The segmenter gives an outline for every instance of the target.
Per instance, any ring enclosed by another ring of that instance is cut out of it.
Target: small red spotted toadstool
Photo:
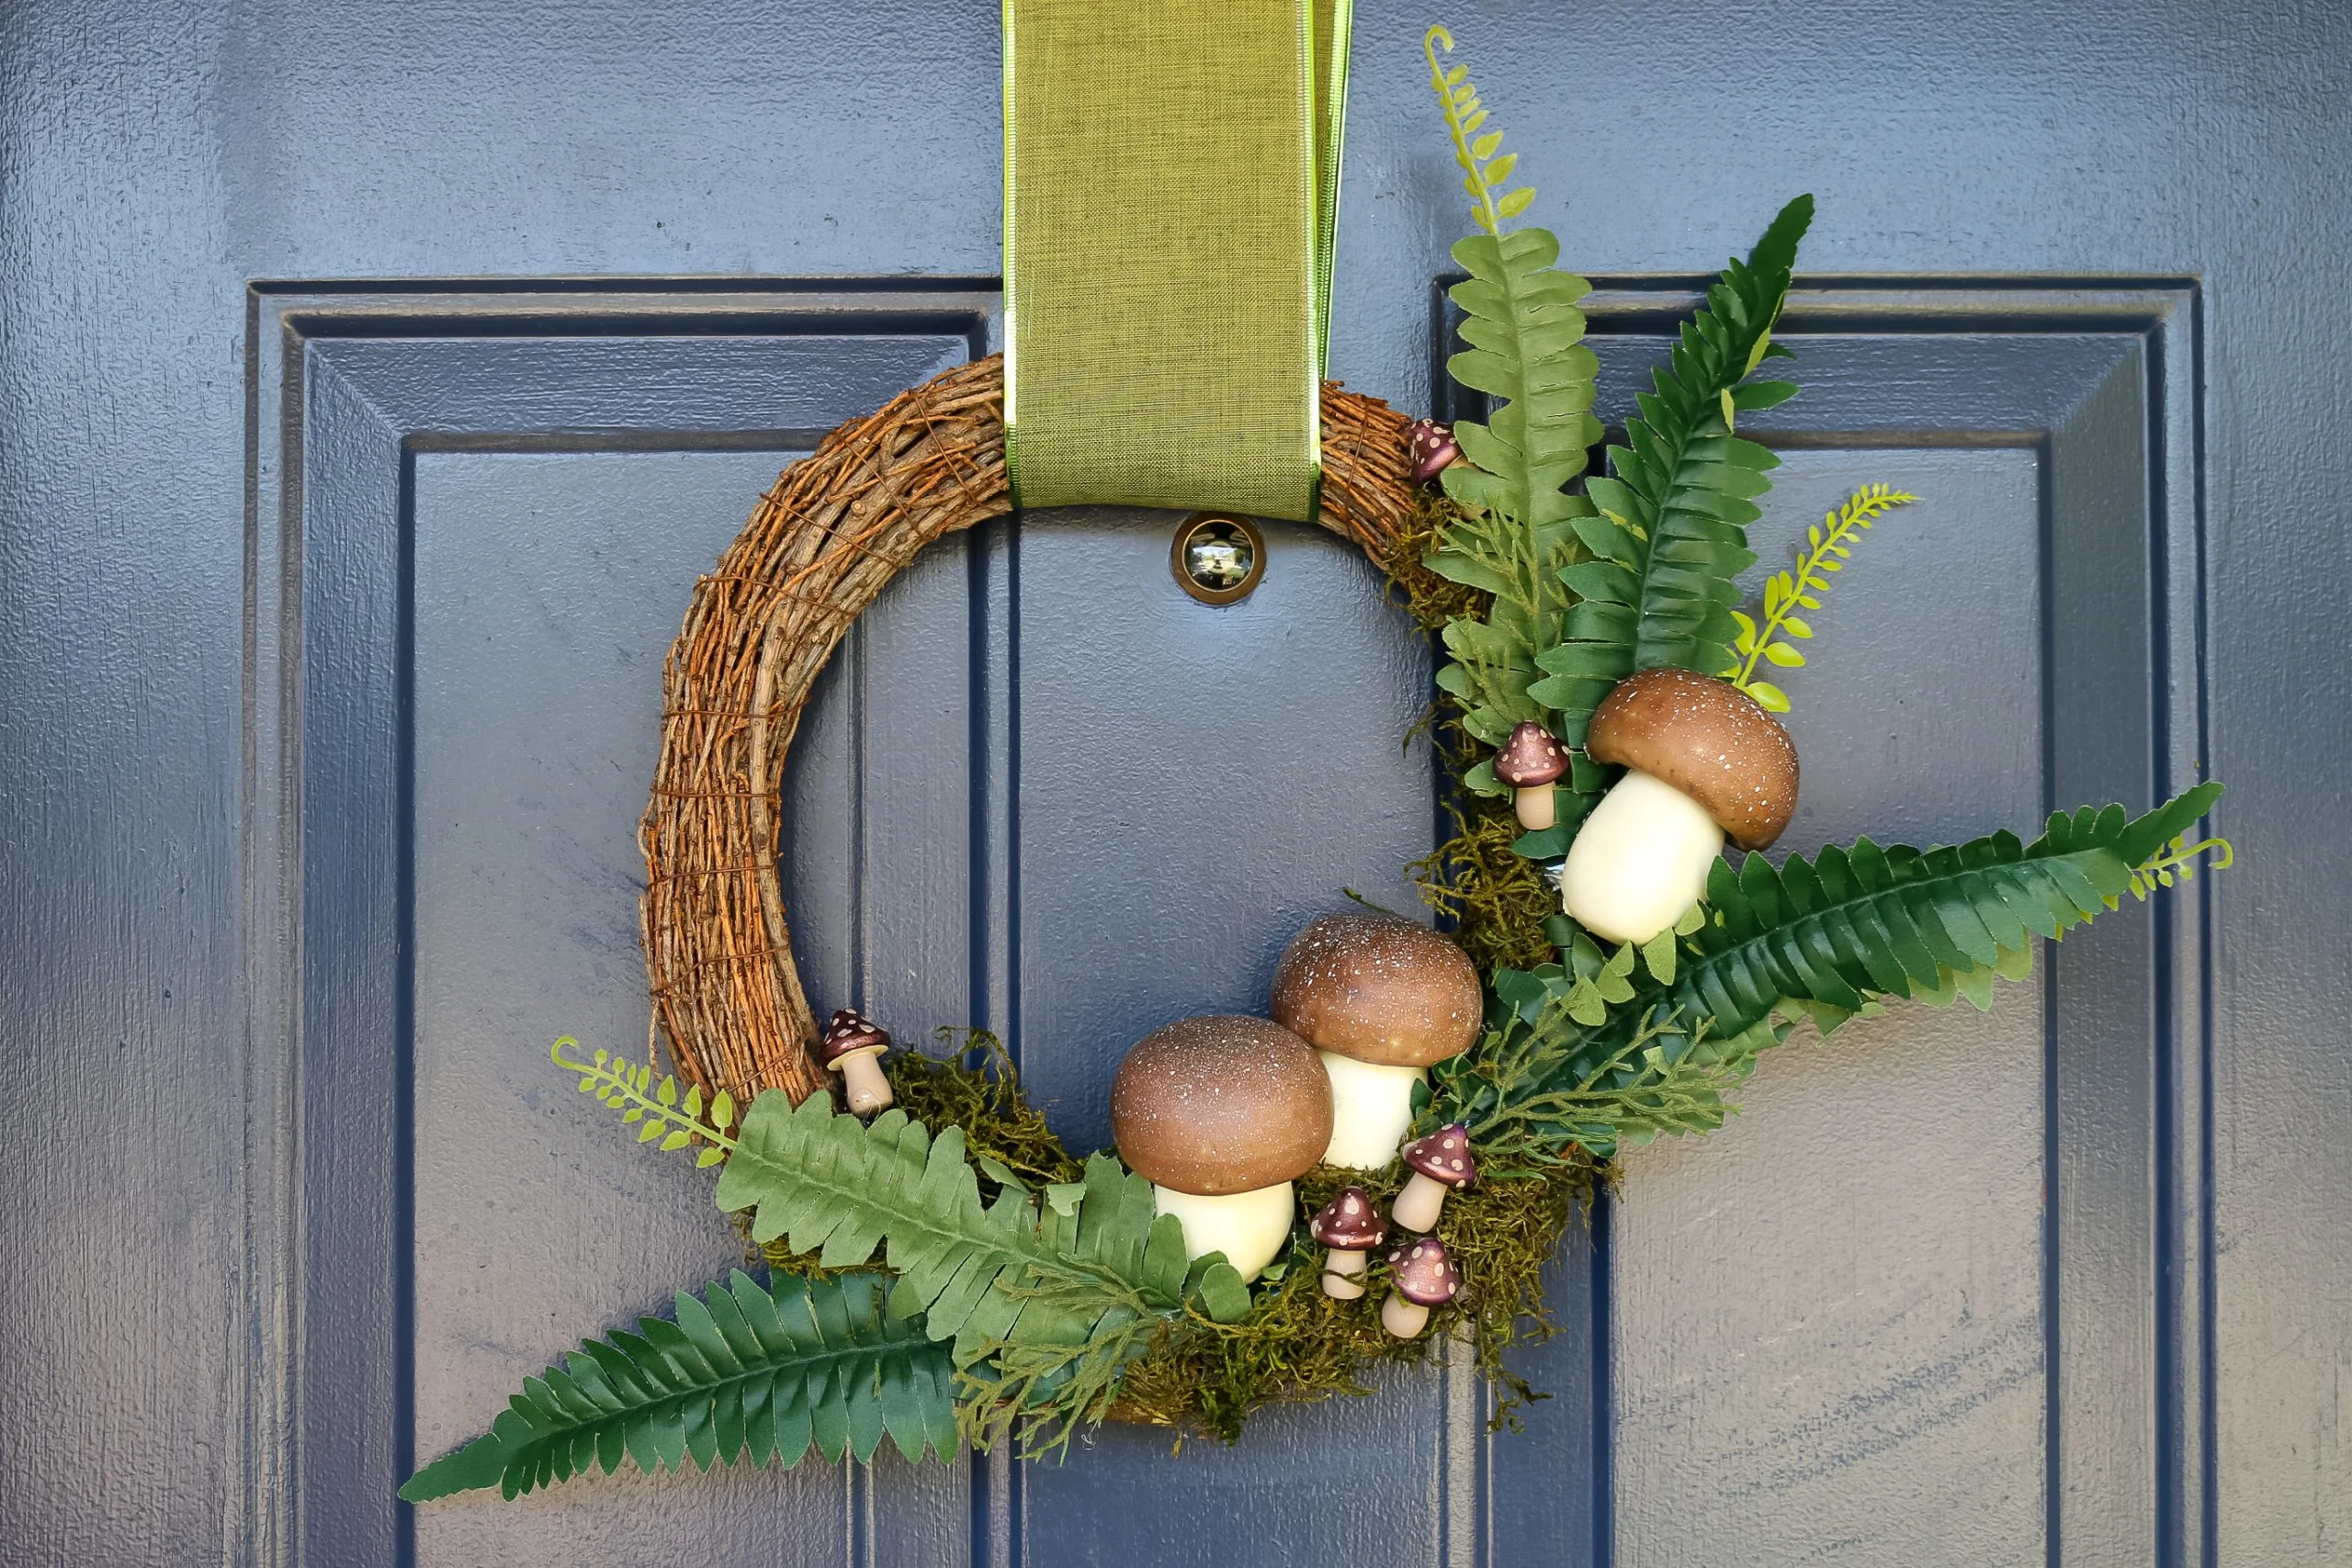
[[[1430,1308],[1451,1303],[1461,1290],[1462,1276],[1439,1239],[1426,1235],[1393,1252],[1388,1259],[1394,1291],[1381,1309],[1381,1322],[1389,1334],[1403,1338],[1416,1337],[1427,1325]]]
[[[862,1116],[889,1107],[895,1099],[889,1082],[878,1066],[878,1058],[891,1046],[892,1037],[872,1021],[851,1009],[835,1011],[820,1043],[820,1056],[825,1067],[842,1076],[848,1110]]]
[[[1492,762],[1495,779],[1515,790],[1515,812],[1521,826],[1532,831],[1553,828],[1557,821],[1555,783],[1569,767],[1567,752],[1540,723],[1525,720],[1515,727]]]
[[[1365,1253],[1385,1238],[1386,1229],[1363,1188],[1350,1186],[1313,1217],[1308,1227],[1313,1239],[1329,1249],[1320,1284],[1324,1293],[1336,1299],[1353,1300],[1364,1295]]]
[[[1465,1126],[1458,1122],[1449,1124],[1408,1145],[1403,1152],[1404,1162],[1414,1173],[1392,1206],[1392,1217],[1403,1229],[1425,1233],[1434,1228],[1448,1191],[1470,1187],[1476,1179],[1476,1164],[1470,1151]]]

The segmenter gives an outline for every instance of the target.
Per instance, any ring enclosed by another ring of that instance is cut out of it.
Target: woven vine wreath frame
[[[797,1103],[829,1084],[812,1053],[818,1027],[794,961],[778,865],[784,854],[779,795],[786,758],[813,685],[850,626],[925,546],[1013,511],[1006,472],[1001,355],[953,367],[825,436],[814,453],[786,468],[711,573],[701,578],[665,666],[662,739],[650,799],[639,831],[648,872],[640,914],[656,1035],[666,1036],[680,1077],[747,1103],[761,1089],[782,1090]],[[1320,399],[1323,471],[1317,523],[1385,564],[1413,513],[1406,417],[1382,401],[1323,382]]]

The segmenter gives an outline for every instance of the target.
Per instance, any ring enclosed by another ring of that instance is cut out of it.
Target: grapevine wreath
[[[1621,1147],[1717,1127],[1758,1055],[1806,1023],[1825,1032],[1891,998],[1988,1006],[1996,978],[2024,978],[2043,939],[2229,857],[2222,840],[2188,839],[2220,791],[2209,783],[2137,818],[2118,805],[2055,814],[2030,842],[2007,832],[1926,852],[1870,841],[1765,859],[1794,808],[1800,771],[1769,672],[1801,667],[1813,615],[1863,533],[1911,496],[1871,485],[1830,514],[1745,610],[1746,532],[1778,459],[1735,430],[1797,389],[1762,375],[1812,200],[1799,197],[1712,287],[1590,478],[1595,361],[1553,235],[1510,223],[1530,203],[1442,28],[1424,44],[1478,229],[1454,247],[1464,351],[1449,368],[1492,412],[1446,429],[1324,383],[1318,524],[1361,547],[1445,653],[1431,733],[1451,778],[1452,837],[1415,870],[1447,932],[1380,912],[1329,914],[1301,931],[1277,964],[1265,1016],[1180,1019],[1133,1045],[1112,1090],[1116,1155],[1067,1150],[1023,1096],[1009,1054],[985,1032],[941,1031],[942,1053],[899,1050],[883,1027],[844,1009],[821,1031],[795,969],[779,882],[778,781],[810,687],[850,624],[923,546],[1010,511],[1001,363],[959,366],[836,431],[784,473],[695,594],[666,667],[661,756],[640,835],[649,872],[641,923],[657,1028],[676,1074],[559,1041],[554,1060],[648,1143],[719,1168],[715,1198],[759,1255],[752,1265],[528,1379],[483,1437],[422,1469],[401,1491],[412,1501],[494,1485],[510,1496],[597,1469],[870,1458],[887,1437],[910,1458],[1012,1440],[1025,1455],[1057,1450],[1091,1424],[1116,1418],[1232,1440],[1261,1404],[1369,1393],[1368,1368],[1464,1348],[1497,1388],[1498,1420],[1530,1392],[1506,1364],[1513,1342],[1546,1332],[1539,1271]]]

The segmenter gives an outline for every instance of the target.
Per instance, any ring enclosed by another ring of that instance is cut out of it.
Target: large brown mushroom
[[[1628,769],[1580,826],[1561,874],[1564,909],[1595,935],[1615,942],[1645,942],[1671,927],[1704,891],[1706,876],[1727,835],[1744,849],[1761,850],[1776,840],[1795,809],[1799,778],[1797,753],[1784,728],[1750,697],[1727,682],[1682,669],[1660,668],[1638,672],[1619,682],[1591,716],[1586,749],[1591,759]]]
[[[1182,1019],[1148,1034],[1130,1050],[1115,1075],[1111,1096],[1112,1134],[1126,1165],[1153,1181],[1157,1211],[1179,1218],[1190,1258],[1220,1252],[1245,1280],[1252,1279],[1283,1250],[1296,1213],[1292,1181],[1312,1168],[1330,1137],[1332,1097],[1313,1049],[1288,1030],[1265,1020],[1233,1015]]]
[[[1426,1078],[1426,1068],[1465,1051],[1476,1039],[1485,1002],[1477,970],[1459,946],[1424,926],[1388,915],[1351,914],[1322,917],[1309,924],[1285,950],[1275,969],[1270,1009],[1275,1020],[1321,1052],[1334,1107],[1327,1164],[1375,1170],[1392,1160],[1412,1119],[1412,1088]]]
[[[842,1077],[848,1110],[862,1116],[889,1107],[895,1100],[891,1086],[878,1066],[878,1058],[892,1045],[891,1036],[874,1022],[852,1010],[839,1010],[833,1015],[820,1043],[820,1055],[824,1066]]]
[[[1369,1195],[1362,1187],[1348,1186],[1309,1221],[1310,1236],[1328,1249],[1320,1285],[1325,1294],[1340,1300],[1355,1300],[1364,1295],[1365,1253],[1385,1239],[1386,1228]]]
[[[1426,1235],[1393,1252],[1389,1258],[1393,1292],[1382,1307],[1381,1321],[1387,1332],[1399,1338],[1416,1337],[1426,1326],[1430,1308],[1452,1302],[1462,1286],[1462,1276],[1439,1239]]]

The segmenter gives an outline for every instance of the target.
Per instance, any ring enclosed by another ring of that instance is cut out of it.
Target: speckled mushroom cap
[[[1471,1154],[1465,1127],[1459,1122],[1446,1125],[1406,1146],[1401,1156],[1408,1168],[1460,1190],[1473,1185],[1476,1178],[1476,1165]]]
[[[864,1050],[885,1051],[892,1044],[892,1036],[871,1021],[853,1010],[840,1010],[833,1014],[820,1043],[820,1055],[823,1063],[829,1066],[852,1054]]]
[[[1308,925],[1285,950],[1275,969],[1270,1009],[1276,1021],[1318,1049],[1376,1065],[1424,1067],[1456,1055],[1475,1043],[1485,1003],[1477,970],[1460,947],[1423,925],[1386,915],[1349,914],[1321,917]]]
[[[1442,1242],[1432,1235],[1416,1240],[1409,1247],[1401,1247],[1391,1253],[1388,1259],[1394,1289],[1408,1300],[1424,1306],[1442,1305],[1453,1300],[1463,1283],[1459,1269],[1449,1257]]]
[[[1532,787],[1554,783],[1568,769],[1568,753],[1541,724],[1524,720],[1514,728],[1493,761],[1493,772],[1498,782],[1515,788]]]
[[[1309,1221],[1309,1233],[1317,1244],[1341,1250],[1364,1251],[1378,1245],[1385,1238],[1386,1227],[1363,1188],[1351,1186],[1345,1189]]]
[[[1725,682],[1676,667],[1643,671],[1619,682],[1592,714],[1585,749],[1594,760],[1646,773],[1698,802],[1740,848],[1762,850],[1777,840],[1795,810],[1800,776],[1796,750],[1785,729],[1755,701]]]
[[[1130,1050],[1115,1075],[1110,1101],[1114,1140],[1127,1166],[1152,1180],[1190,1195],[1218,1196],[1248,1191],[1293,1179],[1315,1166],[1329,1141],[1334,1115],[1329,1079],[1315,1052],[1289,1030],[1263,1019],[1215,1014],[1181,1020],[1148,1034]]]

